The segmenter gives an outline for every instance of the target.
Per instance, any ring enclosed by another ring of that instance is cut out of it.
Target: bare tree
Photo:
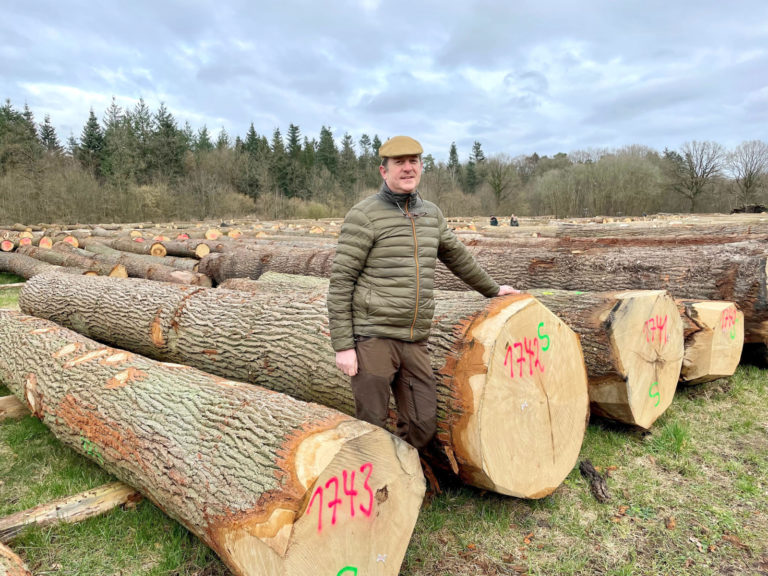
[[[768,144],[759,140],[753,140],[744,142],[729,154],[727,158],[727,166],[737,186],[737,202],[744,208],[750,203],[754,203],[760,191],[765,187],[768,176]]]
[[[492,157],[485,162],[484,170],[485,180],[493,194],[496,210],[506,197],[517,179],[515,168],[508,156],[501,154]]]
[[[670,188],[688,199],[690,203],[690,213],[694,212],[698,198],[705,192],[716,177],[720,175],[724,163],[725,153],[723,148],[720,144],[710,141],[700,142],[693,141],[682,144],[681,153],[665,150],[664,155],[666,161]]]

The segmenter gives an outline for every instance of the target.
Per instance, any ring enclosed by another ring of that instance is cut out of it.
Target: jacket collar
[[[411,194],[400,194],[392,192],[384,181],[378,194],[384,200],[395,205],[403,211],[407,201],[409,210],[410,211],[419,207],[422,203],[421,198],[416,189]]]

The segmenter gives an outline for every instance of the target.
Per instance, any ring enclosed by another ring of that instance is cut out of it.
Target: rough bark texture
[[[184,270],[197,271],[198,259],[169,256],[165,256],[166,250],[159,242],[153,246],[161,246],[163,256],[149,254],[148,250],[144,252],[133,252],[132,257],[144,262],[148,265],[159,265]],[[96,242],[87,242],[84,250],[77,250],[76,253],[89,255],[100,254],[108,257],[119,258],[124,255],[124,252],[109,245]],[[126,239],[127,242],[136,243],[131,240]]]
[[[98,260],[73,251],[65,253],[35,246],[27,246],[19,248],[18,253],[58,266],[74,268],[92,272],[99,275],[125,277],[126,272],[124,268],[118,264],[114,264]],[[64,246],[77,250],[69,244],[63,243]]]
[[[585,369],[577,337],[566,325],[528,294],[488,300],[476,294],[439,293],[430,347],[438,382],[438,451],[450,467],[468,483],[516,496],[541,497],[554,490],[574,466],[583,437],[588,408]],[[209,290],[130,280],[115,283],[86,281],[75,284],[52,274],[22,289],[20,305],[24,311],[53,320],[100,340],[162,360],[192,365],[212,373],[265,386],[296,397],[328,405],[353,415],[354,402],[347,377],[337,370],[329,337],[325,290],[288,288],[284,285],[255,294],[217,288]],[[534,349],[545,335],[553,344],[550,350]],[[521,364],[524,342],[536,357]],[[530,449],[532,436],[545,447],[540,450]]]
[[[94,259],[108,265],[123,265],[129,277],[142,278],[164,282],[205,286],[211,286],[210,278],[199,273],[186,270],[180,270],[168,266],[147,261],[145,256],[116,251],[110,248],[100,244],[100,248],[96,248],[96,245],[92,245],[92,249],[101,250],[105,248],[110,252],[106,253],[94,253]],[[69,246],[64,243],[58,243],[54,245],[54,251],[71,251]]]
[[[41,261],[22,254],[14,253],[4,253],[0,252],[0,272],[13,274],[28,279],[38,274],[46,272],[55,272],[59,273],[80,275],[87,274],[89,271],[77,268],[71,268],[58,266]]]
[[[134,489],[120,482],[114,482],[76,495],[58,499],[33,508],[9,515],[0,519],[0,542],[8,543],[27,526],[32,524],[42,527],[60,523],[74,523],[103,514],[117,507],[131,502],[135,503],[141,500],[141,495]]]
[[[580,336],[588,375],[591,410],[595,414],[647,429],[670,405],[674,396],[683,360],[683,328],[676,304],[666,291],[638,291],[595,293],[544,290],[535,290],[531,292]]]
[[[205,541],[237,575],[336,573],[344,566],[358,566],[361,572],[396,575],[419,511],[425,486],[416,450],[385,431],[318,405],[309,404],[251,385],[222,380],[189,367],[165,364],[99,344],[46,320],[0,310],[0,376],[60,440],[143,493]],[[355,483],[360,496],[353,507],[343,495],[338,511],[328,502],[342,491],[342,479]],[[386,566],[377,565],[376,554],[387,554]]]
[[[766,279],[767,250],[756,241],[723,245],[636,247],[630,250],[620,247],[600,247],[574,250],[570,248],[556,249],[525,245],[501,247],[470,247],[478,261],[498,283],[511,285],[519,289],[551,289],[594,291],[637,290],[667,290],[676,298],[733,301],[745,315],[745,342],[768,343],[768,285]],[[266,271],[328,277],[335,250],[331,247],[313,248],[283,247],[276,244],[268,247],[251,246],[241,259],[233,254],[211,255],[209,261],[200,263],[217,283],[232,277],[257,278]],[[468,290],[467,286],[439,263],[434,277],[436,289]]]
[[[26,566],[19,556],[15,554],[12,550],[0,542],[0,576],[32,576],[32,573],[28,570]]]

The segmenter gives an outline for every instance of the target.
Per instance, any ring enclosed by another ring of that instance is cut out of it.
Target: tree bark
[[[79,269],[92,272],[99,275],[124,278],[127,277],[127,271],[122,265],[98,260],[94,258],[90,258],[79,253],[73,252],[77,249],[66,243],[61,243],[65,246],[73,250],[64,252],[33,246],[27,246],[19,249],[18,253],[58,266]]]
[[[5,545],[0,542],[0,576],[32,576],[32,574],[18,555]]]
[[[640,290],[667,290],[676,298],[732,301],[745,315],[745,342],[768,343],[768,283],[766,279],[767,251],[760,243],[744,242],[724,245],[637,247],[631,249],[603,247],[573,250],[569,248],[542,248],[527,245],[500,247],[469,247],[479,263],[499,284],[509,284],[521,290],[548,289],[591,291]],[[231,277],[257,278],[266,271],[328,277],[335,251],[333,247],[315,248],[282,247],[276,244],[269,246],[251,246],[248,251],[211,255],[201,260],[200,271],[206,271],[217,284]],[[465,284],[439,262],[435,272],[435,288],[447,290],[469,290]]]
[[[646,429],[671,405],[677,385],[683,359],[683,327],[675,301],[666,291],[637,291],[598,293],[535,290],[531,292],[580,336],[589,380],[589,394],[592,413]]]
[[[71,268],[53,265],[22,254],[14,253],[4,253],[0,252],[0,272],[10,273],[28,279],[36,275],[47,272],[57,272],[76,275],[91,274],[95,274],[87,270],[76,268]]]
[[[124,252],[109,245],[96,242],[89,242],[85,244],[85,248],[78,252],[75,250],[78,254],[86,254],[92,257],[95,254],[118,259],[122,257],[126,254],[130,254],[130,257],[136,259],[149,265],[159,265],[177,269],[196,272],[198,265],[198,259],[170,256],[166,256],[166,251],[164,246],[162,250],[162,256],[154,255],[148,253],[130,252]],[[155,244],[162,246],[160,243]]]
[[[74,523],[103,514],[115,508],[141,499],[141,495],[131,487],[119,482],[115,482],[71,496],[55,500],[30,509],[15,513],[0,519],[0,542],[7,543],[11,541],[27,526],[32,524],[43,527],[59,523]]]
[[[95,244],[105,245],[117,251],[141,255],[149,255],[157,257],[162,257],[166,255],[166,250],[162,243],[157,242],[147,241],[141,237],[133,238],[122,235],[114,238],[89,238],[81,241],[81,247],[89,251]],[[95,249],[90,251],[96,252]]]
[[[211,279],[199,273],[186,270],[180,270],[160,264],[148,263],[143,256],[117,251],[113,251],[107,254],[94,254],[94,259],[106,265],[123,265],[129,277],[142,278],[164,282],[205,286],[211,286]],[[65,243],[58,243],[54,245],[54,251],[73,252]],[[107,247],[108,250],[113,250]]]
[[[744,341],[744,315],[733,302],[713,301],[677,300],[684,324],[685,344],[685,353],[680,376],[680,384],[699,384],[732,375],[738,366],[741,358]]]
[[[587,385],[583,358],[577,336],[559,319],[528,294],[491,299],[451,292],[438,294],[430,351],[438,383],[438,431],[436,449],[443,462],[468,483],[501,493],[539,499],[555,490],[573,468],[579,453],[588,415]],[[48,275],[21,290],[20,305],[24,311],[58,322],[96,339],[165,361],[192,365],[212,373],[265,386],[305,400],[326,404],[348,414],[354,413],[354,401],[348,378],[337,369],[328,331],[325,290],[279,288],[253,294],[222,289],[192,289],[133,280],[110,283],[95,278],[75,283]]]
[[[9,387],[60,440],[141,492],[206,542],[237,575],[336,574],[345,566],[355,566],[362,573],[397,575],[426,489],[416,450],[383,430],[321,406],[306,403],[257,387],[217,378],[188,367],[161,363],[102,345],[48,321],[5,311],[0,312],[0,373]]]

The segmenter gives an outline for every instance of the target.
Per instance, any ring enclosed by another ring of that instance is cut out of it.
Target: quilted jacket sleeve
[[[341,229],[331,272],[327,302],[329,317],[329,325],[333,349],[339,351],[354,348],[354,330],[352,302],[357,280],[364,267],[374,239],[373,230],[370,220],[363,211],[353,208],[347,215]]]
[[[487,297],[492,297],[498,294],[500,287],[490,276],[486,271],[482,269],[473,256],[466,247],[456,236],[448,226],[442,213],[438,211],[440,242],[438,252],[438,258],[459,278],[472,288]]]

